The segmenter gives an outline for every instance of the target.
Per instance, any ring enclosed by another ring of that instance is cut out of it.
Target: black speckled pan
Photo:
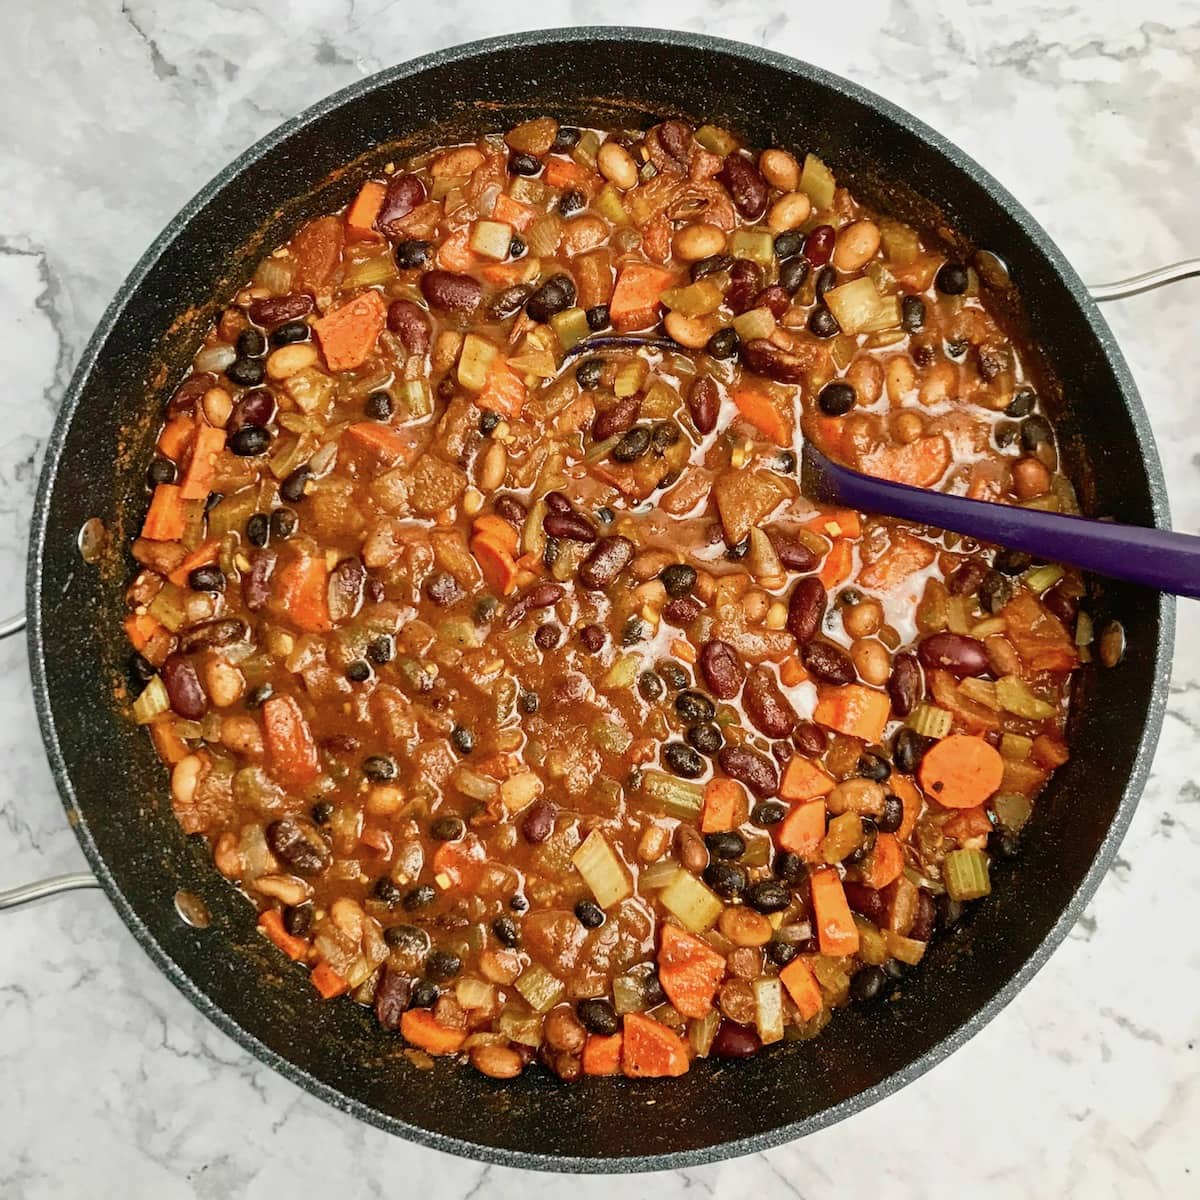
[[[997,869],[994,896],[973,909],[957,939],[937,944],[894,1003],[843,1012],[817,1041],[781,1046],[743,1063],[698,1061],[685,1078],[661,1082],[595,1078],[567,1088],[537,1070],[505,1085],[442,1061],[431,1072],[414,1069],[369,1013],[349,1003],[321,1003],[307,980],[255,932],[251,911],[182,834],[169,808],[165,772],[123,710],[122,584],[128,559],[88,568],[78,557],[77,532],[88,517],[102,517],[118,546],[126,545],[147,504],[142,478],[158,406],[185,369],[207,325],[266,249],[287,238],[301,220],[347,201],[367,165],[548,113],[572,124],[639,126],[673,115],[732,127],[753,144],[817,149],[859,196],[916,224],[957,231],[950,241],[996,251],[1012,270],[1012,307],[1038,332],[1067,460],[1087,512],[1137,524],[1166,526],[1167,506],[1161,470],[1142,405],[1113,338],[1074,272],[1035,221],[973,161],[908,114],[840,78],[768,51],[702,37],[649,30],[583,29],[509,37],[457,48],[384,72],[320,103],[243,154],[176,217],[129,276],[82,357],[49,447],[38,499],[28,571],[29,642],[37,707],[54,774],[83,849],[125,922],[162,970],[199,1008],[249,1052],[345,1112],[429,1147],[538,1170],[623,1171],[676,1167],[768,1148],[842,1119],[905,1085],[962,1044],[1017,994],[1077,919],[1114,855],[1145,781],[1163,710],[1173,632],[1173,601],[1139,589],[1111,586],[1097,599],[1098,612],[1124,621],[1130,650],[1117,670],[1083,672],[1073,716],[1073,760],[1054,777],[1019,865]],[[172,900],[179,887],[201,894],[215,918],[205,931],[181,923]]]

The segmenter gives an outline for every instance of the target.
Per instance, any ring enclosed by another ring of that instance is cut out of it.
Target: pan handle
[[[1093,299],[1101,303],[1130,297],[1169,284],[1200,275],[1200,258],[1193,258],[1164,266],[1127,279],[1092,286],[1088,289]]]
[[[26,626],[26,616],[23,611],[0,619],[0,641],[23,631]]]

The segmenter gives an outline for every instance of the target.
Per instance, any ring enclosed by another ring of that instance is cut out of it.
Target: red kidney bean
[[[207,390],[216,385],[217,380],[214,374],[206,372],[192,374],[184,380],[174,392],[167,405],[168,416],[190,414],[194,412],[196,404],[200,401]]]
[[[634,557],[635,547],[629,539],[619,535],[613,535],[599,540],[578,568],[577,581],[589,590],[600,590],[610,585]]]
[[[276,400],[268,388],[258,387],[245,392],[234,405],[227,427],[231,433],[249,425],[265,428],[274,418],[276,413]]]
[[[698,617],[703,610],[703,605],[693,597],[684,597],[669,601],[663,610],[663,616],[669,623],[678,627],[686,626]]]
[[[716,698],[727,700],[737,695],[743,684],[745,673],[740,657],[732,645],[724,641],[715,639],[705,643],[699,652],[698,666],[708,688]]]
[[[882,928],[886,922],[886,903],[882,892],[859,883],[847,880],[843,884],[847,902],[852,911],[858,913]]]
[[[712,378],[706,375],[700,377],[690,389],[687,399],[688,411],[698,431],[702,434],[712,433],[716,426],[720,408],[720,399],[716,385]]]
[[[422,355],[427,352],[431,339],[431,326],[428,314],[414,302],[406,299],[397,299],[390,304],[387,311],[387,328],[400,338],[409,354],[414,355]]]
[[[813,758],[817,757],[824,753],[827,745],[827,736],[824,730],[812,722],[804,721],[797,725],[792,734],[792,741],[798,751],[808,757]]]
[[[809,571],[816,567],[819,560],[817,554],[799,539],[777,530],[766,530],[768,538],[780,560],[781,564],[788,569],[803,572]]]
[[[298,320],[311,312],[314,305],[313,297],[305,293],[292,293],[286,296],[265,298],[252,301],[249,307],[250,318],[255,324],[267,328],[272,328],[287,322]]]
[[[810,358],[783,350],[766,339],[755,339],[741,345],[739,353],[744,366],[765,377],[780,382],[791,384],[803,384],[812,366]]]
[[[593,439],[601,441],[625,432],[635,423],[639,414],[643,397],[636,395],[619,398],[613,405],[597,414],[593,422],[591,431]]]
[[[774,763],[765,756],[742,745],[727,745],[719,752],[718,761],[721,768],[729,777],[741,783],[748,788],[760,799],[771,797],[777,792],[779,783],[778,772]]]
[[[813,229],[806,237],[804,245],[804,256],[815,267],[820,267],[828,263],[832,255],[836,240],[836,232],[831,225],[822,225]]]
[[[990,668],[985,646],[980,640],[966,636],[948,632],[941,632],[930,635],[921,642],[918,648],[918,654],[921,664],[928,668],[941,668],[949,671],[957,677],[980,676],[988,672]]]
[[[887,689],[895,714],[901,717],[909,715],[920,701],[923,691],[922,674],[916,657],[910,653],[897,654],[893,661],[891,674],[887,684]]]
[[[933,897],[923,889],[918,891],[918,899],[917,908],[913,923],[907,936],[915,940],[927,942],[931,939],[936,922],[937,914],[937,907]]]
[[[736,315],[750,310],[753,299],[763,287],[763,275],[761,267],[750,259],[737,258],[729,269],[730,283],[725,296],[726,303]]]
[[[330,847],[315,825],[305,819],[289,816],[270,823],[266,829],[266,840],[272,852],[291,869],[303,875],[315,875],[321,873],[329,864],[332,858]]]
[[[710,1053],[717,1057],[728,1058],[745,1058],[753,1056],[761,1047],[761,1042],[755,1029],[748,1025],[739,1024],[728,1019],[722,1019],[712,1043]]]
[[[789,293],[783,288],[777,285],[772,285],[765,288],[754,297],[751,303],[751,308],[766,307],[772,314],[779,321],[791,306],[791,299]]]
[[[251,558],[250,568],[242,578],[242,592],[244,601],[249,611],[257,611],[264,607],[270,598],[271,580],[278,558],[277,552],[264,548]]]
[[[802,660],[809,673],[821,681],[836,685],[846,685],[854,682],[857,676],[852,660],[846,653],[832,643],[820,641],[811,641],[802,649]]]
[[[165,661],[161,669],[161,676],[173,710],[180,716],[190,720],[200,720],[208,710],[208,701],[195,668],[191,661],[180,654],[171,654]]]
[[[975,560],[968,560],[957,567],[947,578],[947,588],[950,593],[956,595],[970,595],[977,591],[986,573],[986,567]]]
[[[495,501],[494,512],[504,520],[518,529],[522,529],[526,516],[525,507],[514,497],[507,495],[502,495]]]
[[[380,982],[376,990],[374,1004],[376,1017],[384,1029],[391,1031],[399,1030],[401,1018],[409,1003],[413,982],[411,978],[385,966]]]
[[[420,285],[422,293],[431,308],[441,311],[470,314],[478,307],[482,296],[482,285],[471,276],[435,269],[421,275]]]
[[[351,557],[340,561],[330,576],[327,590],[330,619],[336,622],[348,620],[356,614],[361,606],[366,576],[366,570],[360,558]]]
[[[539,800],[534,802],[524,814],[521,824],[522,834],[525,840],[533,844],[544,842],[553,831],[557,811],[554,804],[545,800]]]
[[[245,623],[238,618],[220,618],[200,624],[180,635],[180,650],[184,653],[190,653],[196,650],[228,645],[243,639],[247,631]]]
[[[801,646],[809,642],[820,628],[827,604],[827,594],[819,576],[809,576],[798,581],[790,595],[786,628]]]
[[[595,542],[597,537],[595,529],[587,519],[578,513],[554,511],[547,514],[543,519],[543,528],[546,534],[551,537],[585,543]]]
[[[727,155],[723,167],[716,177],[726,187],[739,213],[749,220],[757,220],[765,212],[768,196],[768,188],[765,181],[750,159],[737,152]]]
[[[656,127],[656,132],[661,145],[669,156],[685,167],[689,162],[693,140],[693,132],[687,124],[679,120],[669,120]]]
[[[1048,589],[1042,596],[1042,604],[1068,628],[1073,626],[1077,617],[1079,609],[1079,598],[1069,593],[1061,582]]]
[[[757,729],[770,739],[781,739],[790,735],[797,721],[797,715],[789,700],[782,692],[772,672],[767,667],[761,666],[753,669],[747,678],[742,697],[743,705],[751,721]]]
[[[550,491],[543,497],[550,512],[562,514],[573,513],[574,509],[568,497],[560,491]]]
[[[393,222],[400,221],[425,201],[427,195],[425,185],[417,176],[401,173],[392,176],[387,183],[385,196],[375,223],[378,231],[398,237],[402,231],[390,228]]]

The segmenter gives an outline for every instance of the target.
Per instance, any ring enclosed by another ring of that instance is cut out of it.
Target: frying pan
[[[255,930],[252,908],[215,873],[207,849],[185,838],[171,811],[165,771],[127,713],[122,586],[132,566],[126,551],[148,503],[143,481],[158,413],[216,314],[264,254],[308,218],[346,203],[365,172],[397,157],[548,113],[571,125],[642,127],[671,115],[729,126],[753,144],[816,149],[866,202],[938,233],[960,254],[989,249],[1007,264],[1012,282],[996,299],[1032,331],[1042,351],[1043,390],[1085,513],[1165,528],[1168,514],[1162,474],[1145,413],[1112,336],[1071,267],[1033,219],[972,160],[902,110],[837,77],[766,50],[688,34],[608,28],[542,32],[475,43],[391,69],[341,92],[280,128],[231,164],[172,221],[122,286],[81,359],[49,444],[36,505],[29,555],[27,602],[33,692],[47,752],[70,820],[97,879],[134,935],[185,996],[244,1048],[307,1090],[357,1117],[428,1146],[508,1165],[558,1170],[615,1171],[676,1167],[766,1148],[840,1120],[916,1078],[970,1037],[1015,996],[1077,919],[1119,845],[1144,783],[1163,713],[1173,634],[1173,600],[1130,586],[1107,584],[1091,601],[1098,617],[1122,622],[1129,648],[1116,669],[1084,668],[1068,732],[1074,752],[1039,802],[1023,859],[996,869],[993,896],[970,912],[956,936],[937,942],[892,1003],[843,1011],[818,1040],[784,1045],[736,1065],[699,1059],[687,1076],[666,1082],[588,1079],[567,1088],[539,1069],[503,1084],[445,1062],[417,1071],[367,1009],[319,1001],[304,972],[284,962]],[[80,559],[78,532],[91,517],[104,522],[110,550],[93,565]],[[182,921],[174,903],[180,889],[202,898],[213,918],[204,929]]]

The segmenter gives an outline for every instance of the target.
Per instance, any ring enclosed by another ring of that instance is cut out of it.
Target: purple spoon
[[[1183,596],[1200,598],[1200,537],[1164,530],[1118,524],[1082,517],[981,501],[883,480],[837,465],[806,441],[802,454],[802,490],[808,498],[857,510],[873,512],[960,533],[990,543],[1030,553],[1045,561],[1067,563],[1085,570]]]

